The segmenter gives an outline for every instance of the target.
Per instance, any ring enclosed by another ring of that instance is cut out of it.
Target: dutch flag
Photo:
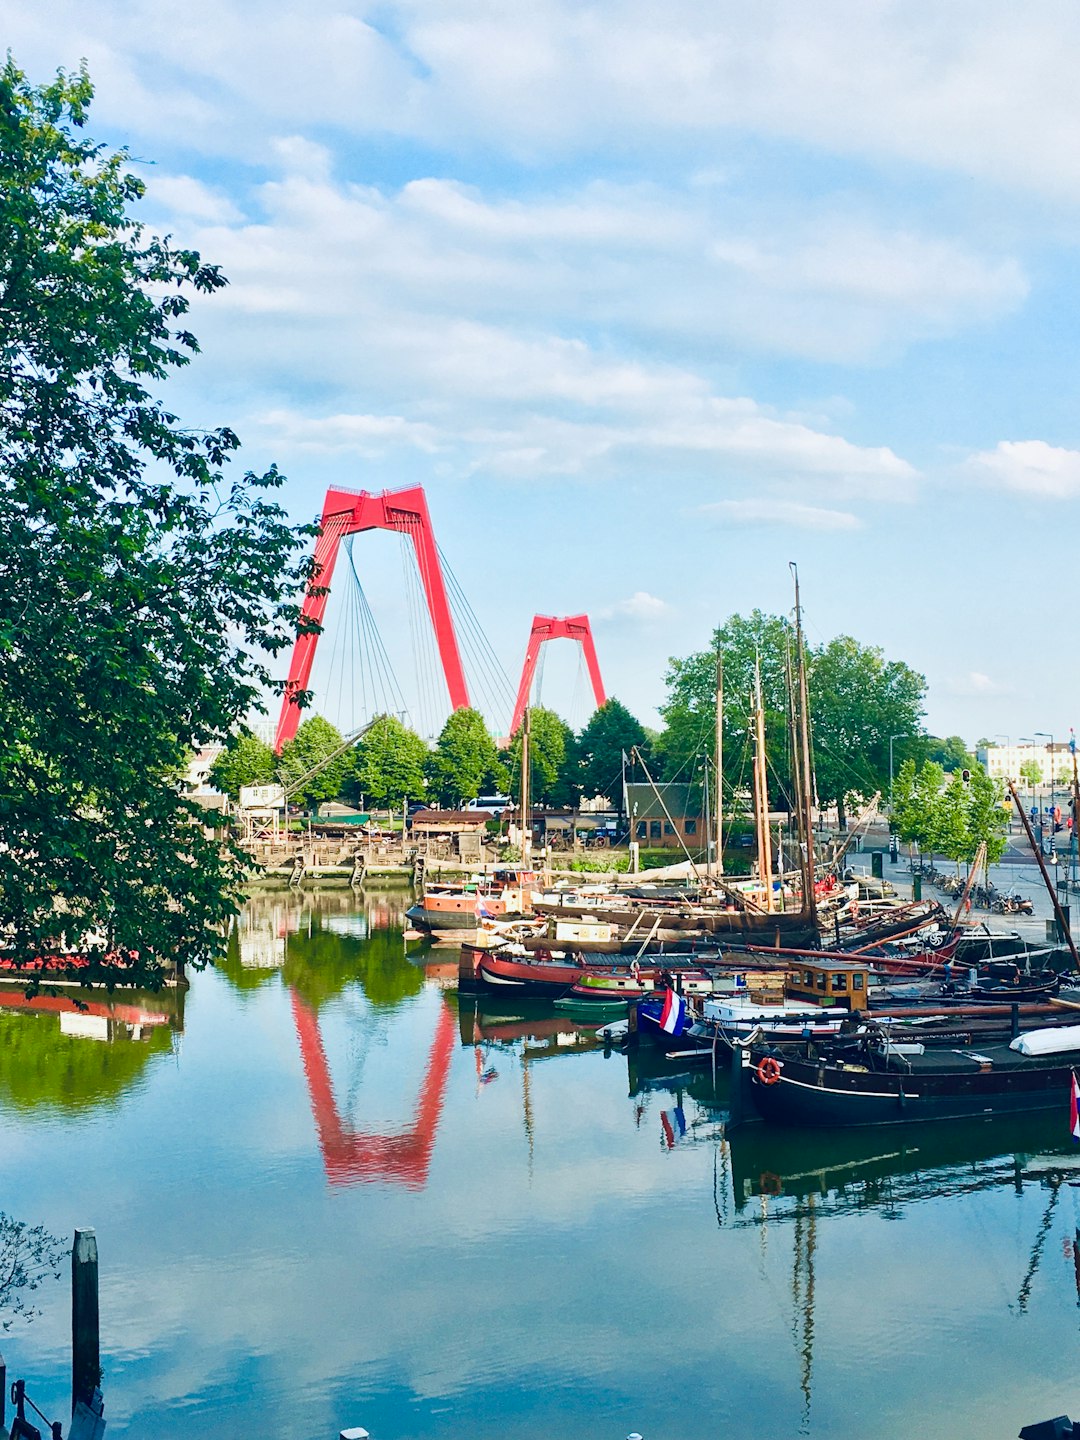
[[[1070,1130],[1074,1141],[1080,1141],[1080,1085],[1074,1070],[1071,1074],[1070,1099]]]
[[[660,1028],[667,1033],[674,1035],[681,1034],[685,1019],[685,1005],[682,996],[669,989],[665,991],[665,996],[660,1016]]]

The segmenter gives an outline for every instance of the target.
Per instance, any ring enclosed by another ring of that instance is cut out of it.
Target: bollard
[[[876,850],[871,853],[871,869],[873,878],[883,879],[883,851]]]
[[[922,876],[918,874],[913,876],[912,887],[912,898],[914,902],[918,902],[922,900]]]
[[[80,1400],[90,1403],[100,1380],[98,1280],[98,1256],[95,1229],[75,1229],[72,1256],[72,1414]]]

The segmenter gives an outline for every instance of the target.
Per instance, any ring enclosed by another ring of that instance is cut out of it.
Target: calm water
[[[1080,1163],[1061,1123],[847,1137],[844,1144],[744,1130],[728,1144],[708,1074],[663,1075],[575,1041],[568,1022],[460,1010],[434,954],[405,956],[398,896],[259,899],[250,909],[225,971],[197,976],[189,994],[149,1003],[139,1031],[101,1021],[0,1009],[0,1091],[6,1180],[1,1208],[67,1235],[77,1223],[96,1226],[102,1263],[102,1345],[110,1436],[261,1436],[334,1440],[342,1426],[364,1424],[376,1440],[564,1436],[619,1440],[635,1428],[648,1440],[798,1436],[1014,1436],[1022,1424],[1066,1411],[1079,1416]],[[52,1414],[64,1416],[69,1295],[64,1281],[41,1293],[41,1318],[2,1337],[8,1364]]]

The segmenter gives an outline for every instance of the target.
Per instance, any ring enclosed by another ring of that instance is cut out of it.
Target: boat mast
[[[759,876],[766,888],[766,911],[771,914],[774,908],[771,839],[769,821],[765,748],[764,714],[761,689],[760,660],[756,660],[755,669],[755,800],[758,842]]]
[[[800,879],[800,892],[805,909],[805,897],[812,885],[812,875],[808,876],[807,857],[809,853],[808,841],[804,833],[804,816],[802,804],[801,758],[797,717],[796,690],[791,644],[789,638],[785,660],[785,674],[787,690],[789,740],[789,752],[792,782],[792,803],[796,835],[796,849]]]
[[[723,699],[723,672],[722,653],[718,647],[716,655],[716,711],[715,734],[715,819],[716,875],[723,876]]]
[[[796,639],[796,667],[797,671],[799,723],[798,743],[800,751],[801,791],[800,803],[803,815],[803,832],[806,842],[806,866],[808,883],[804,895],[804,905],[811,923],[817,924],[812,804],[813,776],[809,730],[809,705],[805,650],[801,612],[800,592],[797,563],[788,562],[794,578]]]
[[[530,709],[527,705],[523,716],[521,754],[521,782],[520,799],[522,834],[521,850],[523,868],[528,869],[531,862],[532,835],[530,804]]]

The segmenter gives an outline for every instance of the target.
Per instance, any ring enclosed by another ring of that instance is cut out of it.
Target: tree
[[[1033,791],[1037,785],[1042,784],[1043,776],[1042,767],[1038,761],[1032,758],[1022,762],[1019,768],[1019,775]]]
[[[292,801],[310,809],[337,798],[341,792],[349,767],[349,753],[344,752],[331,759],[344,746],[341,732],[322,716],[315,715],[302,722],[293,740],[283,746],[278,762],[278,774]],[[321,762],[327,760],[314,775],[309,774]]]
[[[482,716],[478,711],[464,706],[450,715],[441,732],[433,752],[429,753],[426,770],[430,790],[441,806],[451,807],[475,798],[486,792],[503,792],[508,784],[507,774]]]
[[[901,765],[894,779],[890,827],[900,840],[908,844],[919,839],[919,817],[915,802],[916,790],[916,767],[914,759],[908,758]]]
[[[977,763],[974,753],[970,751],[961,737],[954,735],[943,739],[932,736],[924,737],[925,757],[941,765],[947,774],[959,769],[972,769]]]
[[[660,741],[660,762],[665,780],[688,780],[698,772],[700,757],[713,754],[716,710],[716,654],[722,655],[724,703],[723,724],[724,781],[727,792],[741,792],[749,786],[752,760],[752,697],[756,667],[760,661],[770,795],[782,804],[789,804],[791,788],[788,742],[787,662],[794,636],[788,620],[754,609],[748,617],[734,614],[714,632],[713,649],[670,661],[666,679],[668,699],[659,709],[666,726]]]
[[[272,748],[252,734],[249,730],[242,729],[229,737],[227,745],[211,766],[209,774],[210,783],[218,790],[228,795],[235,803],[238,799],[241,787],[266,784],[274,779],[276,760]]]
[[[612,697],[596,710],[578,738],[582,793],[588,797],[603,796],[615,802],[620,815],[624,813],[624,796],[622,788],[622,759],[635,747],[644,749],[646,738],[644,728],[621,702]]]
[[[1008,822],[1011,805],[1005,798],[1004,782],[991,778],[981,764],[976,763],[970,770],[968,823],[969,837],[969,859],[973,858],[979,845],[985,842],[987,849],[986,860],[987,866],[1000,860],[1007,846]]]
[[[911,819],[912,837],[919,845],[920,849],[928,854],[932,860],[934,854],[941,852],[940,798],[944,783],[944,771],[940,765],[932,761],[926,761],[919,770],[915,783]]]
[[[377,718],[353,748],[345,782],[345,791],[354,802],[361,796],[372,806],[396,808],[407,798],[422,798],[426,789],[424,769],[429,751],[423,739],[394,716],[384,715]]]
[[[164,380],[199,349],[183,321],[191,291],[212,293],[226,281],[196,253],[145,233],[128,213],[144,193],[123,152],[112,154],[83,135],[93,91],[85,72],[35,89],[9,59],[0,72],[0,835],[0,933],[17,958],[55,952],[67,935],[91,958],[87,977],[156,986],[172,960],[200,966],[218,955],[245,869],[240,851],[204,837],[200,811],[177,784],[187,754],[207,743],[223,743],[272,681],[264,663],[293,639],[298,613],[291,600],[308,568],[297,557],[310,529],[297,531],[265,493],[281,485],[280,474],[229,474],[239,439],[227,428],[201,433],[183,426],[158,397]]]
[[[959,871],[960,862],[971,857],[974,851],[969,823],[969,790],[960,770],[954,770],[948,785],[939,793],[933,815],[932,832],[933,840],[932,849],[942,854],[956,863]]]
[[[887,792],[889,777],[889,737],[920,732],[927,680],[901,661],[887,661],[880,648],[863,646],[848,636],[840,636],[814,651],[810,659],[809,684],[815,773],[820,804],[835,804],[842,829],[848,800],[854,794],[868,799],[875,791]]]
[[[717,648],[723,660],[724,710],[724,788],[737,793],[749,788],[752,753],[751,725],[755,669],[760,665],[770,799],[790,808],[792,801],[788,692],[788,676],[794,649],[794,633],[787,619],[754,611],[747,617],[732,615],[714,634],[714,649],[671,662],[667,677],[668,699],[660,711],[667,725],[662,741],[666,778],[675,779],[692,768],[694,758],[712,751],[715,725],[715,673]],[[903,662],[887,660],[879,649],[863,646],[847,635],[807,651],[813,754],[818,796],[823,804],[836,804],[842,824],[849,797],[887,790],[889,775],[889,736],[920,734],[926,680]]]
[[[540,707],[531,707],[529,712],[530,724],[530,795],[535,804],[562,808],[576,805],[579,792],[577,769],[577,748],[575,736],[567,723],[553,711]],[[506,758],[511,794],[519,794],[521,772],[522,725],[514,736]]]

